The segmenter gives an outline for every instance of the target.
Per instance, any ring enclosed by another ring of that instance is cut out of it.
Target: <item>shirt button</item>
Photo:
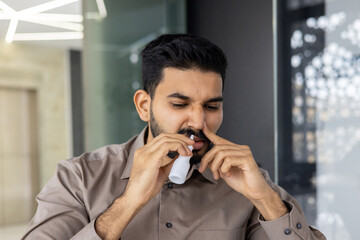
[[[291,234],[291,230],[289,229],[285,229],[284,233],[287,235],[290,235]]]
[[[172,189],[173,187],[173,183],[170,182],[168,183],[167,184],[168,189]]]
[[[172,228],[173,225],[171,224],[173,223],[167,222],[166,225],[167,228]]]
[[[296,225],[297,229],[302,229],[302,224],[301,223],[297,223]]]

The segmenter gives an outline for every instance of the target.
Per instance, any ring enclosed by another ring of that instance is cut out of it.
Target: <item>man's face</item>
[[[194,156],[193,162],[199,162],[209,147],[210,143],[201,131],[205,122],[210,131],[217,132],[222,122],[223,116],[222,91],[222,80],[219,74],[212,72],[203,72],[197,69],[181,70],[174,68],[165,68],[163,74],[163,78],[157,87],[153,98],[151,102],[150,116],[150,121],[149,125],[151,130],[148,137],[148,141],[163,132],[168,133],[178,133],[186,135],[190,137],[191,133],[195,135],[195,143],[193,152]]]

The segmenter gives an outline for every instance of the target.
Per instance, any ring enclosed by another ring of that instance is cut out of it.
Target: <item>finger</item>
[[[246,169],[246,165],[248,162],[248,157],[236,157],[232,158],[228,158],[224,161],[219,170],[222,173],[226,175],[228,175],[228,174],[232,167],[234,167],[241,168],[243,171],[245,167]]]
[[[220,137],[214,133],[209,130],[206,124],[206,122],[204,122],[203,128],[202,130],[205,135],[212,143],[216,145],[217,144],[226,143],[230,143],[230,142]]]
[[[211,164],[210,168],[214,176],[220,177],[219,174],[220,172],[221,174],[221,167],[226,163],[232,161],[233,157],[234,159],[239,157],[238,154],[239,151],[237,150],[229,150],[225,152],[224,151],[220,152],[217,153],[217,154],[211,163]]]
[[[220,172],[226,175],[226,173],[228,173],[233,165],[234,164],[230,161],[224,161],[224,162],[221,167],[220,170]]]
[[[219,174],[221,178],[226,178],[231,177],[231,172],[229,171],[225,173],[223,173],[220,171],[219,170]]]
[[[210,158],[214,158],[217,153],[218,155],[218,152],[224,152],[236,150],[242,151],[242,148],[241,148],[236,145],[231,145],[222,144],[218,145],[214,145],[214,147],[207,152],[204,156],[203,159]]]
[[[227,152],[223,151],[217,152],[217,153],[213,159],[212,163],[211,161],[211,166],[209,166],[213,173],[217,171],[221,169],[220,168],[225,160],[227,161],[233,157],[236,158],[238,155],[238,151],[234,150],[228,150]]]
[[[191,155],[192,153],[188,146],[196,144],[195,143],[195,141],[183,135],[179,134],[161,134],[161,136],[153,145],[158,147],[160,145],[166,144],[167,141],[178,141],[182,142],[188,154],[181,154],[184,155]]]
[[[213,161],[212,161],[208,163],[208,166],[213,175],[214,179],[218,180],[220,177],[220,173],[217,171],[212,171],[212,168],[211,167],[213,163]]]
[[[238,161],[237,164],[235,161],[227,160],[228,161],[224,161],[219,171],[223,174],[227,176],[228,176],[231,168],[235,166],[239,166],[239,165]]]
[[[215,179],[218,180],[220,176],[218,171],[220,166],[221,166],[223,161],[224,161],[224,157],[222,152],[218,152],[217,156],[216,154],[215,156],[209,164],[208,166],[212,173]]]
[[[160,167],[161,167],[161,168],[169,166],[167,165],[172,165],[173,163],[177,158],[176,156],[174,159],[172,159],[166,156],[163,157]]]
[[[160,151],[162,155],[163,154],[166,155],[170,152],[175,152],[175,151],[184,156],[188,156],[192,155],[192,153],[188,146],[188,144],[181,139],[175,138],[168,136],[164,137],[163,137],[159,140],[149,146],[149,151],[156,152]]]
[[[162,171],[165,177],[165,181],[167,179],[171,171],[173,165],[173,161],[172,163],[165,165],[162,167],[161,166],[161,171]]]
[[[162,156],[166,156],[168,158],[172,159],[176,159],[176,157],[174,158],[170,158],[168,155],[169,152],[176,152],[180,155],[185,156],[192,156],[192,152],[191,151],[187,145],[181,142],[165,142],[162,146],[158,147],[161,149],[153,149],[157,152],[158,151],[160,152]]]
[[[172,167],[173,162],[180,156],[178,155],[173,158],[171,158],[167,155],[162,157],[162,161],[160,167],[164,167],[168,165],[171,165]],[[191,157],[193,155],[192,152],[191,155],[188,156]],[[184,154],[183,156],[185,156]]]
[[[161,141],[164,139],[173,138],[171,139],[176,139],[184,141],[187,145],[192,145],[196,142],[195,141],[191,139],[186,136],[181,134],[166,133],[162,133],[153,139],[154,143]]]
[[[194,140],[190,139],[190,137],[185,136],[187,135],[179,134],[174,134],[174,137],[178,138],[184,141],[186,141],[184,142],[188,145],[192,145],[196,142]]]
[[[213,171],[213,176],[215,180],[218,180],[220,177],[220,175],[219,171],[215,171],[214,173]]]
[[[171,158],[167,156],[168,152],[171,151],[175,151],[184,156],[192,156],[192,153],[188,154],[184,147],[181,143],[177,142],[171,142],[173,143],[168,143],[165,145],[161,147],[153,149],[152,151],[148,153],[148,157],[146,157],[145,161],[152,165],[156,166],[156,168],[158,168],[162,166],[164,166],[175,160],[175,158]]]
[[[205,171],[206,168],[210,163],[213,159],[214,158],[209,156],[206,158],[202,157],[204,158],[202,158],[200,163],[199,172],[201,172],[201,173]]]
[[[210,151],[205,154],[201,161],[199,169],[200,172],[203,172],[211,161],[212,161],[219,152],[224,152],[238,150],[240,155],[246,155],[246,154],[241,152],[242,148],[240,148],[236,145],[232,145],[234,144],[230,145],[215,145]]]
[[[157,190],[158,189],[160,189],[165,182],[167,180],[171,170],[173,164],[171,163],[166,165],[165,165],[159,169],[158,182]]]

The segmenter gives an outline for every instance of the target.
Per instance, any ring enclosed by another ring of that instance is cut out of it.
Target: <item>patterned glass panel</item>
[[[360,9],[360,2],[354,0],[338,1],[294,1],[288,0],[285,14],[289,20],[288,52],[287,58],[290,68],[288,78],[291,82],[291,136],[292,160],[288,162],[280,161],[280,166],[287,166],[284,174],[280,176],[279,182],[284,184],[290,192],[294,194],[302,206],[310,223],[320,228],[326,235],[328,239],[348,240],[357,239],[360,234],[360,230],[356,225],[356,218],[360,211],[356,206],[360,195],[359,177],[360,173],[360,164],[358,160],[360,155]]]

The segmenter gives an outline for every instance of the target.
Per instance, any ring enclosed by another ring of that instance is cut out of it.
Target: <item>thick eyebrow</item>
[[[169,95],[166,97],[171,98],[178,98],[184,100],[191,100],[191,98],[182,94],[178,93],[174,93]],[[212,98],[206,101],[206,103],[217,102],[223,102],[223,97],[219,97],[221,96],[213,98]]]
[[[178,93],[174,93],[169,95],[166,97],[171,98],[179,98],[185,100],[190,100],[191,98],[182,94]]]
[[[208,103],[215,102],[223,102],[223,97],[217,97],[215,98],[210,99],[206,102]]]

